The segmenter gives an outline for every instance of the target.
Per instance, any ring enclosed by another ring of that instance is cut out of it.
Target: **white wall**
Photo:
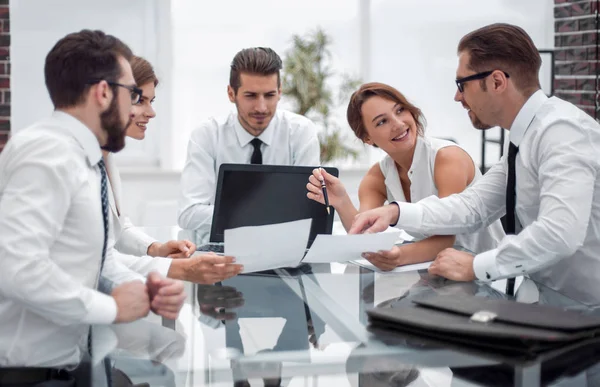
[[[158,98],[155,107],[161,112],[153,122],[153,131],[149,131],[146,141],[140,142],[128,140],[126,149],[118,155],[119,162],[125,160],[130,165],[158,165],[166,152],[167,148],[158,146],[167,142],[162,136],[171,126],[171,118],[168,94],[170,94],[170,76],[171,72],[169,51],[170,47],[170,0],[101,0],[19,0],[10,2],[11,21],[12,103],[12,130],[16,132],[50,113],[53,109],[44,82],[43,68],[46,55],[58,40],[67,34],[84,29],[99,29],[118,37],[131,47],[135,54],[143,56],[155,65],[157,72],[165,81],[166,86],[161,88],[163,99]],[[165,38],[169,41],[166,45]]]

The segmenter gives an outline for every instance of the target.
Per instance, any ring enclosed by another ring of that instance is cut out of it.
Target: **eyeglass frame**
[[[131,100],[132,106],[136,104],[140,101],[143,96],[143,90],[135,86],[126,85],[116,82],[109,81],[102,79],[94,79],[87,82],[90,85],[98,83],[102,81],[106,81],[108,85],[113,86],[123,87],[131,92]],[[138,97],[134,101],[134,95]]]
[[[500,70],[489,70],[491,71],[486,71],[478,73],[465,77],[458,79],[455,80],[457,87],[459,92],[463,94],[464,90],[463,84],[470,81],[484,79],[489,76],[495,71],[502,71],[506,77],[506,78],[510,78],[510,76],[507,72]]]

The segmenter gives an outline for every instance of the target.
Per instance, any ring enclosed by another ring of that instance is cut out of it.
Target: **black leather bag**
[[[583,345],[587,343],[597,341],[600,336],[600,317],[583,315],[576,312],[543,305],[518,303],[513,301],[467,296],[435,296],[413,301],[414,305],[395,308],[375,308],[368,311],[371,332],[379,332],[403,334],[407,337],[427,339],[428,343],[442,345],[446,344],[526,357],[531,357],[568,347]]]

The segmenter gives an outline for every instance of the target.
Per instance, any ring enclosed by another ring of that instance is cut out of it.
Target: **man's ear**
[[[114,96],[111,88],[106,81],[103,80],[96,84],[92,85],[88,93],[87,98],[92,99],[93,103],[98,105],[103,112],[108,109],[110,105],[111,101]]]
[[[235,94],[236,94],[234,89],[229,85],[227,87],[227,92],[230,102],[235,103]]]
[[[493,90],[498,91],[504,91],[508,85],[508,78],[500,71],[496,71],[492,76],[493,86]]]

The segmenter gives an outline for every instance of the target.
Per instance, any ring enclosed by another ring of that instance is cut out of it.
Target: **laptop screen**
[[[307,198],[307,192],[306,185],[314,167],[307,167],[237,164],[224,164],[220,167],[217,187],[210,242],[223,242],[225,229],[272,224],[311,218],[313,219],[307,247],[310,247],[318,234],[331,234],[333,225],[334,215],[333,207],[329,216],[325,206]],[[338,169],[326,167],[327,172],[338,177]]]

